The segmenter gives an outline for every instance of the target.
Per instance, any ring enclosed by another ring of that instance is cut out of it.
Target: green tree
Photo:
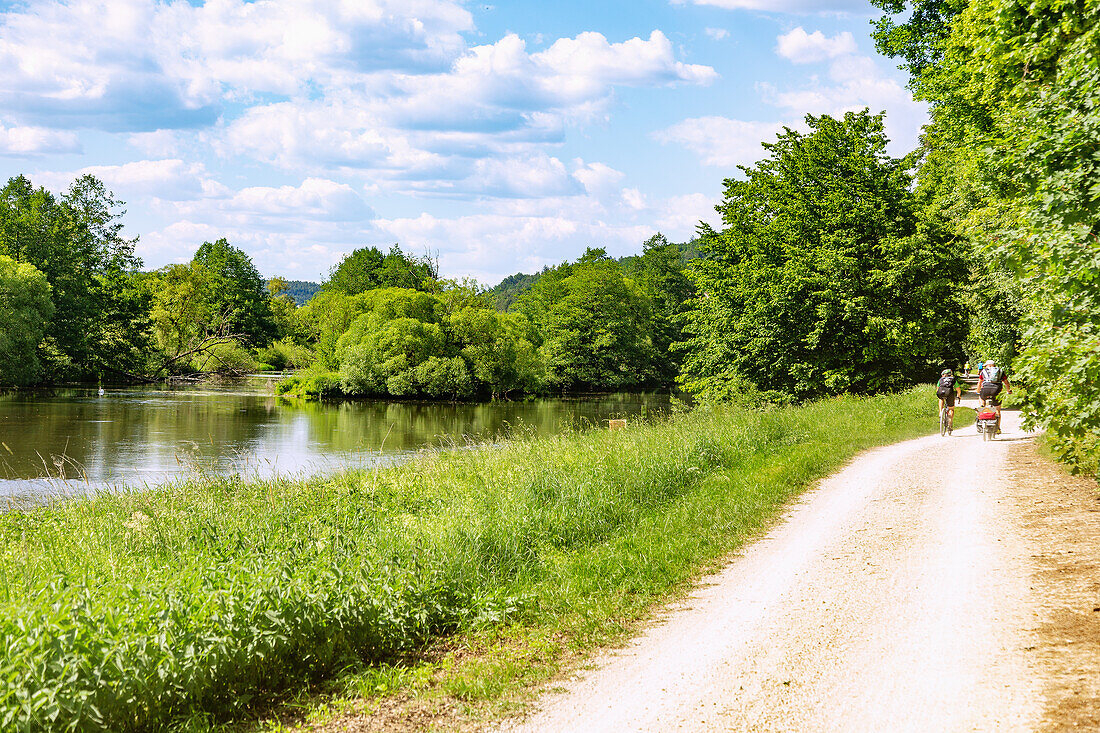
[[[297,342],[303,342],[309,338],[298,312],[299,308],[295,300],[291,295],[289,282],[279,276],[266,282],[269,296],[269,303],[275,328],[275,339],[290,339]]]
[[[24,386],[36,382],[40,376],[40,364],[37,351],[54,311],[50,293],[51,289],[46,276],[30,264],[17,262],[9,257],[0,255],[0,386]]]
[[[188,369],[195,359],[201,360],[206,353],[215,348],[230,344],[234,341],[228,311],[211,302],[209,295],[212,289],[210,273],[196,263],[169,265],[152,275],[148,285],[154,293],[150,317],[162,358],[150,369],[153,375],[177,372]]]
[[[1037,0],[973,0],[959,4],[942,40],[936,41],[941,64],[914,69],[913,89],[932,104],[932,122],[924,138],[935,144],[924,156],[919,177],[930,201],[947,212],[954,226],[970,238],[978,256],[998,262],[1015,276],[1006,288],[1018,306],[1019,322],[1005,334],[1014,341],[1003,347],[1020,353],[1013,366],[1028,387],[1028,408],[1033,420],[1044,426],[1055,450],[1074,468],[1095,473],[1100,466],[1100,396],[1095,388],[1100,372],[1100,284],[1100,111],[1095,101],[1100,97],[1100,6],[1096,0]],[[895,3],[887,11],[913,10]]]
[[[687,275],[683,249],[679,245],[670,243],[659,232],[644,243],[642,255],[637,258],[635,279],[642,292],[650,299],[653,316],[652,336],[655,347],[660,355],[659,368],[663,379],[670,382],[679,373],[681,352],[671,350],[672,345],[683,340],[682,317],[695,293],[693,283]]]
[[[444,318],[451,339],[465,363],[467,371],[481,388],[495,396],[505,396],[514,391],[530,394],[541,390],[545,382],[545,370],[534,343],[537,338],[534,328],[523,315],[512,313],[501,313],[487,307],[468,305]]]
[[[720,211],[725,229],[704,231],[703,258],[694,261],[690,270],[699,294],[686,318],[686,355],[681,380],[686,389],[712,399],[734,399],[741,392],[759,389],[781,398],[801,399],[850,391],[863,392],[905,387],[961,359],[966,320],[952,287],[964,274],[963,264],[936,223],[919,219],[905,162],[886,155],[882,116],[864,112],[846,114],[843,119],[808,116],[806,135],[786,128],[775,143],[763,145],[770,155],[752,167],[742,167],[745,180],[727,179]]]
[[[438,276],[437,269],[432,261],[426,258],[420,259],[404,254],[396,243],[386,254],[376,247],[368,247],[355,250],[334,267],[328,281],[321,287],[350,295],[354,295],[377,288],[393,287],[426,290],[432,289],[432,283]]]
[[[407,289],[390,288],[370,291],[365,311],[338,340],[337,349],[344,388],[348,393],[403,396],[417,395],[463,397],[472,394],[472,384],[466,374],[462,374],[448,360],[446,334],[440,322],[440,302],[434,295]]]
[[[195,253],[192,263],[203,272],[206,291],[204,295],[209,311],[207,318],[210,323],[223,323],[230,332],[238,334],[245,343],[255,346],[268,344],[277,336],[277,328],[271,306],[271,299],[264,280],[260,275],[248,255],[222,238],[214,242],[204,242]]]
[[[655,384],[659,382],[658,353],[653,342],[653,316],[650,301],[634,282],[626,278],[619,265],[608,257],[604,250],[590,248],[576,263],[545,271],[534,286],[516,301],[515,308],[538,326],[543,340],[539,350],[546,369],[549,383],[563,390],[620,390]]]
[[[14,176],[0,192],[0,253],[37,267],[50,283],[57,314],[48,325],[46,336],[50,346],[48,370],[53,377],[77,377],[94,375],[104,370],[132,368],[143,360],[149,345],[146,295],[133,281],[141,261],[133,254],[136,241],[122,237],[121,204],[97,179],[87,174],[76,179],[60,200],[43,188],[35,188],[25,176]]]

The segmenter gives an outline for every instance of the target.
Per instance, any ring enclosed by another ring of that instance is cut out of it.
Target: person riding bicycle
[[[947,434],[951,434],[953,427],[954,406],[957,398],[961,399],[963,389],[961,383],[950,368],[944,368],[937,383],[937,396],[939,400],[939,408],[941,413],[946,408],[948,412],[948,423]]]
[[[997,417],[999,431],[1001,404],[1000,394],[1003,387],[1007,387],[1008,394],[1012,392],[1012,387],[1005,371],[997,365],[993,359],[987,359],[979,373],[979,378],[977,388],[980,400],[982,406],[991,405]]]

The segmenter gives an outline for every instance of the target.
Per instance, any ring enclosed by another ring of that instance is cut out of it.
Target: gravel
[[[1035,562],[1020,525],[1006,460],[1015,443],[1029,440],[1014,414],[1005,412],[1002,437],[983,443],[972,427],[869,451],[803,496],[769,534],[756,541],[681,603],[669,608],[649,630],[624,649],[604,654],[563,686],[564,692],[546,694],[531,717],[504,724],[504,731],[1035,731],[1043,717],[1043,681],[1027,656],[1037,642],[1036,621],[1039,605],[1030,581]]]

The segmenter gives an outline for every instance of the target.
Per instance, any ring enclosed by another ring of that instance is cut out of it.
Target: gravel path
[[[607,654],[566,683],[564,692],[544,696],[541,709],[525,720],[506,724],[507,731],[1029,731],[1041,727],[1044,681],[1034,671],[1029,650],[1035,648],[1038,605],[1030,581],[1037,560],[1020,527],[1020,512],[1007,463],[1014,442],[1029,440],[1013,414],[1006,412],[1001,439],[984,444],[971,428],[957,430],[953,437],[932,436],[870,451],[805,495],[769,534],[757,541],[626,648]]]

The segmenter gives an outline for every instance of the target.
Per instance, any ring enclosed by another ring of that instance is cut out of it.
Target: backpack
[[[981,373],[983,384],[995,384],[1000,385],[1003,379],[1003,371],[1000,367],[994,366],[992,367],[984,367]]]
[[[951,390],[954,386],[956,379],[953,374],[942,376],[939,381],[937,392],[941,392],[945,393]]]

